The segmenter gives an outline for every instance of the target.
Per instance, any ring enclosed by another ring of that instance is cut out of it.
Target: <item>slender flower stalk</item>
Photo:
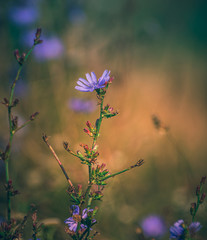
[[[114,177],[118,175],[128,171],[136,167],[137,167],[141,166],[144,162],[143,158],[142,160],[141,158],[135,165],[131,166],[130,167],[123,170],[115,173],[113,174],[111,174],[103,178],[102,177],[102,181],[104,181],[112,177]]]
[[[72,183],[72,182],[69,177],[65,170],[65,169],[62,164],[57,155],[52,147],[48,142],[48,138],[44,133],[43,138],[44,142],[46,143],[52,153],[54,157],[58,163],[61,169],[69,184],[73,192],[75,192],[75,189]]]
[[[36,38],[34,39],[34,43],[33,45],[27,53],[27,54],[23,53],[20,57],[18,50],[15,50],[14,54],[18,63],[20,65],[16,75],[15,79],[12,84],[10,92],[9,100],[8,101],[5,97],[4,102],[5,106],[7,106],[8,110],[9,131],[9,139],[4,155],[3,159],[5,163],[5,173],[6,177],[7,193],[7,219],[9,223],[11,220],[11,198],[12,194],[9,187],[10,182],[9,169],[9,164],[11,152],[11,148],[14,134],[19,130],[27,125],[31,121],[35,119],[30,118],[26,123],[19,127],[17,127],[17,118],[13,118],[12,112],[12,108],[15,107],[18,102],[18,100],[17,99],[13,100],[14,96],[14,92],[16,84],[19,79],[24,64],[27,60],[28,58],[31,54],[33,50],[36,45],[42,42],[40,39],[41,31],[41,29],[37,29]]]

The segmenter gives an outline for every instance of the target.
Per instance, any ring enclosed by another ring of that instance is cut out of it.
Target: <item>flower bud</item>
[[[14,107],[19,103],[19,99],[16,98],[13,102],[12,106]]]
[[[20,57],[19,50],[17,48],[14,52],[14,55],[17,61],[19,62]]]
[[[92,124],[88,121],[87,120],[86,124],[89,129],[92,129]]]
[[[39,39],[41,35],[42,29],[41,28],[37,28],[36,34],[35,35],[37,39]]]
[[[206,176],[205,176],[201,178],[200,184],[205,184],[206,178]]]
[[[194,215],[195,213],[196,207],[196,203],[191,203],[191,206],[190,211],[191,215]]]
[[[203,203],[206,196],[206,195],[207,194],[203,193],[200,200],[200,203]]]
[[[198,185],[196,189],[196,195],[199,196],[200,194],[200,186]]]
[[[30,117],[30,120],[33,121],[39,114],[39,112],[37,112],[33,113]]]

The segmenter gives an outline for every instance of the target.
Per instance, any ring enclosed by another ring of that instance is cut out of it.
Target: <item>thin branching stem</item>
[[[136,167],[137,167],[141,166],[144,162],[143,158],[142,160],[141,158],[135,165],[131,166],[130,167],[123,170],[107,176],[101,179],[103,181],[108,179],[112,177],[114,177],[118,175],[128,171]]]
[[[69,184],[73,192],[75,192],[75,188],[73,184],[65,170],[65,169],[62,164],[57,155],[52,147],[48,142],[48,137],[45,135],[43,135],[43,139],[44,141],[47,145],[52,153],[54,157],[58,163],[61,169]]]
[[[23,67],[23,63],[22,63],[19,68],[17,74],[13,83],[12,84],[9,98],[8,111],[9,130],[9,137],[8,150],[6,154],[5,163],[6,182],[8,187],[10,177],[9,176],[9,161],[11,152],[11,148],[13,137],[15,133],[12,122],[12,115],[11,111],[13,106],[13,99],[15,87],[18,80]],[[10,223],[11,217],[11,193],[8,188],[7,193],[7,218]],[[30,50],[29,50],[24,59],[24,63],[26,62],[28,58],[35,46],[34,44]]]

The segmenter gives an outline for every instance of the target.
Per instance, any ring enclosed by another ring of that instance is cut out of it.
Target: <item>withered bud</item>
[[[20,57],[19,50],[17,49],[15,50],[14,51],[14,55],[17,61],[19,61]]]
[[[156,129],[160,129],[161,125],[161,121],[160,120],[156,115],[152,115],[152,120],[154,125]]]
[[[8,105],[9,104],[9,100],[6,98],[2,99],[5,101],[2,103]]]
[[[201,178],[200,184],[205,184],[206,178],[206,176],[205,176]]]
[[[196,203],[191,203],[191,207],[192,209],[196,209]]]
[[[13,102],[12,106],[14,107],[19,103],[19,99],[16,98]]]
[[[41,28],[37,28],[35,36],[36,36],[36,39],[39,39],[41,35],[42,29]]]
[[[67,151],[68,147],[68,142],[63,142],[63,146]]]
[[[200,203],[203,203],[205,199],[206,195],[207,194],[203,193],[200,199]]]
[[[26,53],[22,53],[21,57],[18,59],[19,64],[22,65],[24,62],[26,55]]]
[[[40,44],[44,41],[40,39],[41,34],[42,30],[41,28],[37,28],[37,30],[35,36],[36,38],[34,40],[34,45]]]
[[[18,117],[16,116],[15,115],[12,119],[12,125],[14,131],[18,126]]]
[[[63,142],[63,146],[66,151],[71,152],[71,148],[70,150],[68,142]]]
[[[193,215],[195,214],[196,207],[196,203],[191,203],[190,214]]]
[[[45,143],[46,142],[48,141],[48,136],[45,134],[44,133],[42,137]]]
[[[198,185],[196,189],[196,195],[199,196],[200,194],[200,186]]]
[[[136,164],[132,166],[131,167],[131,168],[138,167],[144,164],[144,159],[139,159],[141,160],[138,160]]]
[[[35,118],[39,115],[39,112],[37,112],[33,113],[30,117],[31,122],[32,121],[36,119]]]

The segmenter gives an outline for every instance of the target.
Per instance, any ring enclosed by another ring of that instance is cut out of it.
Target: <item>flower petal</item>
[[[87,73],[86,76],[87,79],[90,84],[93,85],[93,82],[91,77],[89,73]]]
[[[87,85],[88,86],[92,85],[86,80],[82,78],[79,78],[79,82],[80,81]]]
[[[83,92],[91,92],[95,89],[87,88],[89,87],[84,87],[76,86],[75,89]]]
[[[71,208],[73,212],[73,215],[79,215],[80,209],[78,205],[72,205]]]
[[[91,72],[91,74],[92,80],[94,84],[97,84],[97,78],[94,72]]]

